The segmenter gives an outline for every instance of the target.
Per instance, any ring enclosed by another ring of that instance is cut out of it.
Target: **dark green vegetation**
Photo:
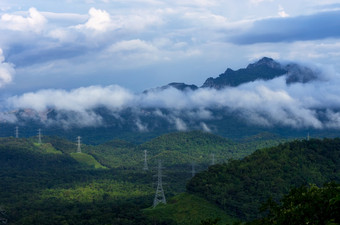
[[[237,143],[215,135],[196,131],[187,133],[181,132],[164,135],[139,145],[119,140],[110,141],[96,146],[81,145],[82,153],[75,153],[77,149],[76,143],[57,137],[43,137],[43,144],[36,143],[36,138],[0,138],[0,203],[7,212],[6,216],[10,224],[22,225],[27,224],[72,224],[76,225],[81,224],[122,224],[217,224],[233,223],[235,219],[259,218],[258,207],[271,196],[277,201],[293,187],[303,184],[314,183],[318,185],[332,180],[339,181],[339,159],[340,139],[328,140],[296,141],[269,148],[284,141],[267,133],[251,137]],[[160,205],[154,209],[150,208],[152,204],[155,191],[154,181],[155,167],[159,159],[163,160],[165,179],[164,191],[168,201],[168,205]],[[187,187],[191,193],[178,194],[185,191],[186,184],[191,178],[191,163],[195,161],[196,171],[204,171],[211,163],[211,154],[215,155],[216,163],[229,163],[211,166],[208,170],[197,174],[189,183]],[[144,150],[148,150],[149,171],[142,171]],[[256,148],[268,147],[252,154]],[[280,212],[270,208],[272,214]],[[276,204],[275,209],[280,208]]]
[[[318,140],[314,139],[309,141],[295,141],[270,148],[259,150],[241,160],[232,160],[227,164],[211,166],[208,170],[197,175],[188,183],[187,188],[190,192],[206,198],[210,201],[217,204],[229,214],[244,219],[253,219],[259,216],[258,210],[262,202],[265,202],[270,196],[275,200],[280,199],[283,195],[288,193],[291,188],[311,183],[321,186],[325,182],[333,181],[340,182],[340,139],[330,139]]]
[[[329,225],[340,224],[340,185],[335,183],[328,183],[324,185],[324,187],[320,188],[315,185],[307,186],[302,186],[298,188],[294,188],[286,195],[281,199],[280,204],[270,199],[262,206],[262,210],[268,211],[268,214],[263,218],[247,223],[245,225],[273,225],[271,224],[284,225],[288,224],[290,225],[313,224],[324,225],[328,224]]]
[[[115,140],[97,146],[93,146],[89,149],[85,147],[84,151],[92,155],[102,164],[109,167],[127,167],[127,165],[134,168],[139,168],[143,163],[143,151],[147,149],[150,160],[151,166],[156,166],[159,159],[162,159],[164,165],[174,167],[191,164],[193,162],[202,165],[206,168],[212,161],[212,154],[215,154],[215,163],[220,163],[227,162],[229,158],[240,159],[250,154],[256,150],[265,147],[274,146],[285,141],[285,140],[272,135],[268,140],[268,134],[261,134],[245,139],[241,142],[234,142],[222,137],[208,133],[199,131],[194,131],[190,132],[179,132],[163,135],[142,144],[136,145],[125,141]]]
[[[223,138],[211,134],[200,132],[183,132],[165,135],[140,145],[133,144],[125,141],[115,140],[95,146],[87,145],[81,145],[82,153],[75,153],[77,149],[76,143],[57,137],[43,136],[43,144],[37,144],[37,137],[27,138],[0,138],[0,203],[7,212],[7,218],[10,224],[125,224],[149,224],[154,223],[161,224],[160,217],[146,215],[140,209],[151,207],[155,190],[154,181],[155,169],[158,159],[162,159],[165,165],[166,183],[164,187],[167,198],[184,191],[186,182],[191,178],[191,162],[195,161],[197,171],[207,168],[211,161],[211,153],[215,153],[216,161],[223,162],[230,158],[240,158],[256,149],[246,147],[251,145],[248,141],[241,143],[235,143]],[[149,166],[150,170],[146,172],[142,170],[143,164],[144,149],[148,150]],[[277,139],[256,142],[258,146],[274,145],[284,140]],[[196,197],[192,196],[183,199],[183,201],[195,202]],[[227,217],[224,212],[217,208],[216,215],[222,214]],[[170,200],[173,204],[176,200]]]
[[[174,197],[169,200],[166,205],[160,205],[154,209],[150,208],[143,211],[147,216],[151,218],[155,218],[159,220],[163,219],[163,220],[181,225],[195,224],[196,225],[200,224],[200,221],[212,218],[219,218],[219,224],[231,223],[236,220],[226,214],[223,210],[218,208],[216,205],[211,203],[204,199],[194,195],[184,193]]]
[[[152,175],[147,173],[136,173],[119,169],[97,169],[93,166],[89,165],[88,160],[76,160],[69,154],[65,152],[61,153],[49,144],[38,145],[27,139],[1,138],[0,143],[0,196],[1,204],[6,211],[9,224],[109,224],[149,224],[149,220],[141,213],[140,208],[148,207],[152,202],[153,189],[148,181],[152,179]],[[86,154],[80,154],[86,158]]]

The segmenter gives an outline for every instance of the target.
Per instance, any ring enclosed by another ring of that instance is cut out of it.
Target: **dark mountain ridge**
[[[235,71],[229,68],[226,71],[215,78],[211,77],[206,80],[202,86],[202,88],[212,88],[221,89],[228,86],[235,87],[245,83],[252,82],[256,80],[269,80],[285,75],[287,76],[286,83],[289,84],[298,82],[305,83],[315,79],[317,79],[317,74],[318,73],[307,67],[292,63],[285,65],[280,64],[271,58],[265,57],[256,62],[248,65],[247,67]]]
[[[294,63],[282,64],[269,57],[264,57],[254,63],[250,63],[247,67],[236,70],[229,68],[223,73],[216,78],[210,77],[206,80],[200,88],[210,88],[221,89],[227,87],[236,87],[240,85],[258,80],[270,80],[282,76],[286,76],[286,84],[297,83],[306,83],[313,80],[317,79],[319,71],[315,71],[312,69],[305,66]],[[173,82],[168,84],[161,87],[150,89],[143,92],[143,93],[147,93],[150,91],[161,91],[170,88],[174,88],[181,91],[194,90],[200,89],[195,85],[191,85],[183,83]]]

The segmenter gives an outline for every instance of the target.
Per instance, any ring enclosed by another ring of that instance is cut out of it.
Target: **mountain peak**
[[[202,87],[207,87],[220,89],[229,86],[235,87],[248,82],[252,82],[259,79],[265,80],[269,80],[279,76],[281,76],[287,73],[287,70],[283,68],[280,64],[271,58],[267,57],[263,57],[263,58],[256,62],[248,65],[247,67],[235,71],[229,68],[222,74],[221,74],[216,78],[211,77],[206,80]]]
[[[281,67],[281,65],[277,62],[271,58],[267,57],[263,57],[263,58],[256,62],[248,65],[247,68],[248,69],[250,69],[256,67],[265,66],[271,68],[280,69]]]
[[[146,90],[142,93],[147,93],[151,91],[161,91],[170,88],[174,88],[181,91],[193,90],[191,91],[198,89],[198,87],[197,86],[192,84],[192,85],[187,84],[183,83],[176,82],[172,82],[164,86],[151,89],[147,90]]]

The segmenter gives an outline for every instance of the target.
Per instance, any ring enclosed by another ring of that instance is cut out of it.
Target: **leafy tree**
[[[328,183],[324,185],[324,187],[320,188],[315,185],[306,186],[302,186],[298,188],[294,188],[286,195],[282,198],[280,204],[270,199],[262,206],[262,210],[269,211],[266,217],[247,223],[247,225],[269,225],[273,224],[282,225],[299,225],[306,224],[323,225],[340,224],[340,185],[335,183]]]
[[[201,196],[218,205],[232,215],[244,220],[249,220],[254,219],[259,216],[259,206],[271,196],[274,200],[278,200],[292,188],[310,183],[314,183],[319,186],[326,182],[333,181],[340,182],[340,176],[339,170],[340,160],[340,139],[330,139],[318,140],[314,139],[309,141],[295,141],[283,144],[275,147],[259,150],[241,160],[231,160],[226,164],[212,166],[207,170],[196,175],[187,185],[187,190],[191,193]]]
[[[220,219],[218,218],[214,219],[206,219],[201,221],[200,225],[217,225],[219,223]]]

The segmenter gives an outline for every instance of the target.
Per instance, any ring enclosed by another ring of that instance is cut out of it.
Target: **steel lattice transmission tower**
[[[212,156],[212,160],[211,165],[215,165],[215,154],[213,152]]]
[[[77,153],[81,153],[81,138],[79,135],[77,138]]]
[[[41,144],[42,143],[41,138],[41,129],[38,129],[38,143]]]
[[[191,166],[192,164],[192,169],[191,174],[192,172],[192,177],[194,177],[196,173],[195,167],[195,163],[193,160],[192,162]]]
[[[147,150],[144,150],[144,165],[143,170],[146,170],[144,171],[148,170],[147,157]]]
[[[5,224],[7,224],[8,220],[6,219],[7,215],[6,217],[6,212],[0,205],[0,223]]]
[[[166,204],[166,199],[164,193],[162,179],[163,175],[162,174],[162,164],[160,160],[158,162],[158,168],[157,179],[158,177],[157,187],[153,204],[153,207],[155,207],[160,203]]]
[[[15,137],[18,138],[19,138],[19,129],[17,125],[15,128]]]

